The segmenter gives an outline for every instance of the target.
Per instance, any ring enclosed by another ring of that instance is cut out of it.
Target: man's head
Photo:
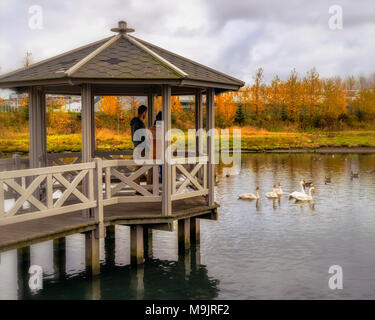
[[[146,118],[147,112],[147,107],[144,105],[142,105],[138,107],[138,117],[143,120]]]

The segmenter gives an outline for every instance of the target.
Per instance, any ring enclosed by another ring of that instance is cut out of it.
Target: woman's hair
[[[161,121],[162,119],[162,111],[159,111],[156,116],[156,119],[154,124],[156,124],[156,121]]]

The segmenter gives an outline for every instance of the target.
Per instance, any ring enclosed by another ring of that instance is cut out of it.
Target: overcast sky
[[[375,0],[215,0],[186,0],[182,1],[172,0],[47,0],[0,0],[0,74],[21,66],[26,50],[31,51],[35,62],[105,37],[112,34],[109,29],[122,19],[127,21],[129,27],[136,29],[135,36],[234,76],[246,82],[250,82],[256,69],[262,66],[267,82],[276,74],[285,79],[294,67],[302,75],[314,66],[323,77],[368,74],[375,73]],[[343,10],[343,30],[330,30],[328,22],[331,16],[328,9],[333,5],[340,5]],[[30,29],[29,24],[30,15],[29,8],[33,5],[40,5],[43,10],[43,29]]]

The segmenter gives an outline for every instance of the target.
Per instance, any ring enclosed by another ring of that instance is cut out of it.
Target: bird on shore
[[[301,190],[301,192],[296,191],[292,192],[289,196],[289,198],[296,198],[296,196],[302,195],[306,195],[306,193],[304,187],[304,180],[301,180],[300,184]]]
[[[258,200],[260,198],[259,195],[259,187],[256,187],[256,193],[255,195],[251,193],[244,193],[239,195],[238,199],[247,200]]]
[[[352,171],[351,170],[351,175],[350,175],[352,179],[355,178],[359,178],[359,173],[357,173],[359,172],[355,173]]]
[[[278,198],[278,195],[276,189],[276,185],[273,185],[273,190],[272,192],[268,192],[264,195],[268,198]]]
[[[331,183],[331,177],[325,176],[325,184],[327,184]]]
[[[281,188],[281,184],[279,181],[278,186],[278,187],[276,191],[276,192],[278,196],[282,196],[283,194],[283,190]]]
[[[294,198],[298,201],[311,201],[313,200],[312,193],[313,191],[314,193],[315,189],[316,188],[312,187],[309,189],[309,193],[308,195],[306,194],[302,195],[298,195]]]

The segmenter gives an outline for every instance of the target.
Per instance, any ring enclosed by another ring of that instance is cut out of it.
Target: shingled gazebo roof
[[[166,50],[130,35],[128,33],[135,30],[128,29],[125,22],[120,22],[119,27],[111,30],[119,33],[113,36],[87,45],[4,75],[0,77],[0,87],[7,88],[23,87],[43,83],[80,83],[88,83],[91,78],[98,81],[106,79],[117,80],[151,81],[150,83],[156,80],[167,81],[171,80],[180,82],[180,86],[186,84],[190,85],[213,86],[218,89],[227,90],[237,90],[244,85],[242,81]]]

